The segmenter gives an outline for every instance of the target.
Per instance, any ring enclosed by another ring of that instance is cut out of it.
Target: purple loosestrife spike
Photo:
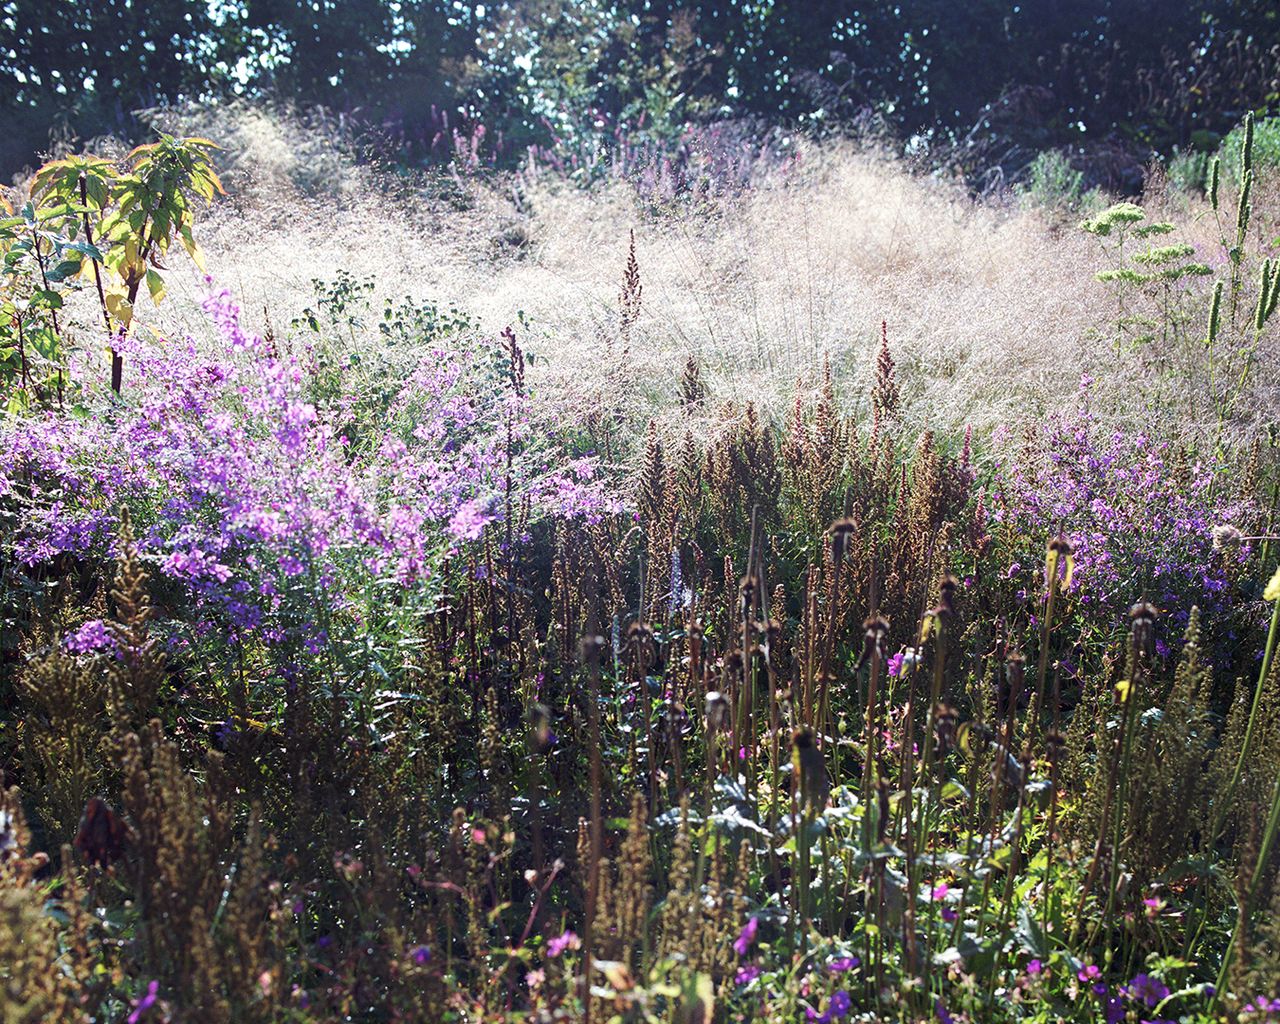
[[[748,953],[755,941],[759,925],[758,918],[753,916],[745,924],[733,944],[734,951],[740,956],[744,956]]]

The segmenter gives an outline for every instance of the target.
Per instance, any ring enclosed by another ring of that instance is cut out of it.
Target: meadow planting
[[[562,146],[532,150],[515,170],[483,167],[477,136],[453,133],[448,167],[398,175],[355,158],[335,125],[277,108],[234,104],[160,112],[158,142],[60,154],[3,194],[0,303],[0,1006],[10,1022],[856,1022],[1192,1024],[1280,1021],[1280,261],[1280,170],[1266,156],[1280,126],[1248,117],[1192,183],[1156,164],[1141,195],[973,194],[865,145],[722,128],[689,136],[673,156],[621,141],[608,159]]]

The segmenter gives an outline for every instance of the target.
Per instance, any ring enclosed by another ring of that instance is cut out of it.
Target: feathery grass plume
[[[790,515],[799,518],[811,535],[817,537],[824,525],[840,515],[844,500],[843,487],[850,450],[851,428],[841,421],[837,411],[829,358],[824,363],[822,386],[811,401],[806,401],[807,389],[799,379],[796,384],[791,416],[779,450],[785,505]]]
[[[220,909],[225,895],[234,890],[235,879],[226,872],[237,850],[226,792],[232,788],[222,773],[222,758],[212,753],[203,767],[208,779],[202,786],[183,763],[178,746],[166,737],[159,721],[152,721],[142,735],[130,732],[119,739],[119,756],[123,774],[123,808],[134,831],[128,861],[130,881],[140,908],[142,937],[151,968],[177,1004],[206,1020],[223,1023],[238,1019],[262,998],[256,974],[244,975],[238,965],[243,951],[224,927]]]
[[[46,885],[36,877],[49,860],[44,853],[28,853],[30,841],[17,789],[5,789],[0,778],[0,971],[0,1004],[6,1020],[21,1024],[78,1024],[88,1019],[81,1005],[76,977],[67,968],[56,917],[48,912]]]
[[[1205,346],[1211,348],[1215,345],[1219,334],[1221,323],[1221,306],[1224,286],[1223,282],[1219,281],[1215,283],[1211,300],[1208,321],[1208,327],[1205,339]]]
[[[1249,170],[1244,172],[1237,204],[1235,245],[1231,253],[1232,259],[1235,264],[1239,265],[1243,258],[1243,246],[1246,238],[1252,210],[1253,172]]]
[[[702,495],[704,459],[691,430],[685,430],[673,460],[673,485],[676,519],[682,526],[682,534],[687,530],[689,535],[697,537],[703,506]]]
[[[707,394],[705,385],[702,379],[700,362],[691,352],[685,362],[681,376],[679,390],[682,409],[688,413],[701,409],[705,403]]]
[[[113,616],[107,627],[117,647],[117,656],[109,663],[108,680],[112,715],[122,727],[138,729],[155,713],[160,692],[165,679],[164,658],[158,641],[150,635],[150,623],[154,615],[147,585],[147,577],[134,536],[128,507],[122,508],[117,546],[117,569],[116,584],[110,594],[114,605]],[[248,708],[238,707],[237,712],[244,717]]]
[[[27,793],[49,836],[57,845],[71,841],[86,802],[100,787],[109,771],[101,748],[106,732],[106,696],[101,667],[67,654],[61,647],[29,663],[17,679],[18,698],[26,710],[22,734]]]
[[[667,481],[663,447],[655,420],[650,420],[647,429],[644,456],[640,471],[637,505],[641,522],[648,533],[650,541],[655,544],[664,539],[668,506]]]
[[[897,414],[900,396],[896,375],[895,362],[890,352],[887,337],[887,321],[882,321],[881,344],[876,356],[874,378],[871,399],[877,425],[883,420],[891,419]]]
[[[1140,891],[1184,860],[1200,852],[1210,824],[1212,795],[1205,772],[1214,742],[1211,669],[1202,661],[1199,608],[1192,608],[1171,690],[1159,704],[1162,712],[1151,724],[1141,720],[1148,708],[1138,708],[1142,731],[1135,739],[1134,769],[1131,776],[1126,818],[1130,835],[1128,866]]]
[[[628,251],[619,298],[619,333],[621,345],[621,356],[624,363],[628,361],[630,355],[632,330],[639,317],[642,301],[643,290],[636,252],[634,229],[630,229]]]
[[[653,897],[650,844],[644,798],[639,792],[632,797],[630,819],[617,864],[617,881],[613,892],[614,930],[620,945],[621,960],[633,969],[638,964],[640,952],[649,948],[650,937],[648,932],[650,909]]]

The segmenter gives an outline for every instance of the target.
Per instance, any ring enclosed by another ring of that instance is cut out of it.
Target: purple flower
[[[735,977],[735,984],[739,986],[744,986],[759,977],[761,973],[761,968],[755,965],[748,965],[739,969]]]
[[[843,973],[854,969],[860,965],[860,959],[855,956],[835,958],[828,965],[828,971],[834,974]]]
[[[479,538],[484,528],[492,519],[484,510],[483,503],[472,500],[464,503],[455,511],[448,524],[448,531],[455,538],[459,540],[475,540]]]
[[[758,921],[757,917],[751,917],[743,927],[733,944],[734,951],[740,956],[745,956],[754,943],[758,929]]]
[[[567,930],[560,935],[550,940],[547,946],[547,955],[552,958],[558,957],[567,950],[580,948],[580,939],[572,930]]]
[[[75,654],[91,653],[107,649],[114,651],[118,648],[116,642],[101,619],[94,619],[85,623],[77,630],[65,638],[64,643],[68,651]]]
[[[1158,980],[1145,973],[1138,973],[1125,987],[1124,992],[1129,999],[1143,1002],[1149,1010],[1170,995],[1168,987]]]
[[[429,948],[424,945],[420,945],[410,950],[410,958],[417,966],[424,966],[430,962],[431,958],[431,954]]]
[[[900,652],[893,655],[889,658],[887,663],[888,673],[891,677],[896,677],[900,676],[904,659],[904,653]]]
[[[839,990],[830,997],[826,1011],[820,1015],[812,1007],[806,1007],[806,1020],[820,1024],[829,1024],[848,1015],[852,1007],[851,997],[846,990]]]
[[[128,1024],[137,1024],[144,1019],[144,1015],[158,1002],[158,981],[152,980],[148,985],[146,993],[135,1004],[132,1012],[127,1018]]]

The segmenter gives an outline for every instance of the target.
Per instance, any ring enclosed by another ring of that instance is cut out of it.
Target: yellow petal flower
[[[1276,601],[1280,600],[1280,567],[1278,567],[1275,573],[1266,587],[1263,594],[1264,600],[1271,601]]]

